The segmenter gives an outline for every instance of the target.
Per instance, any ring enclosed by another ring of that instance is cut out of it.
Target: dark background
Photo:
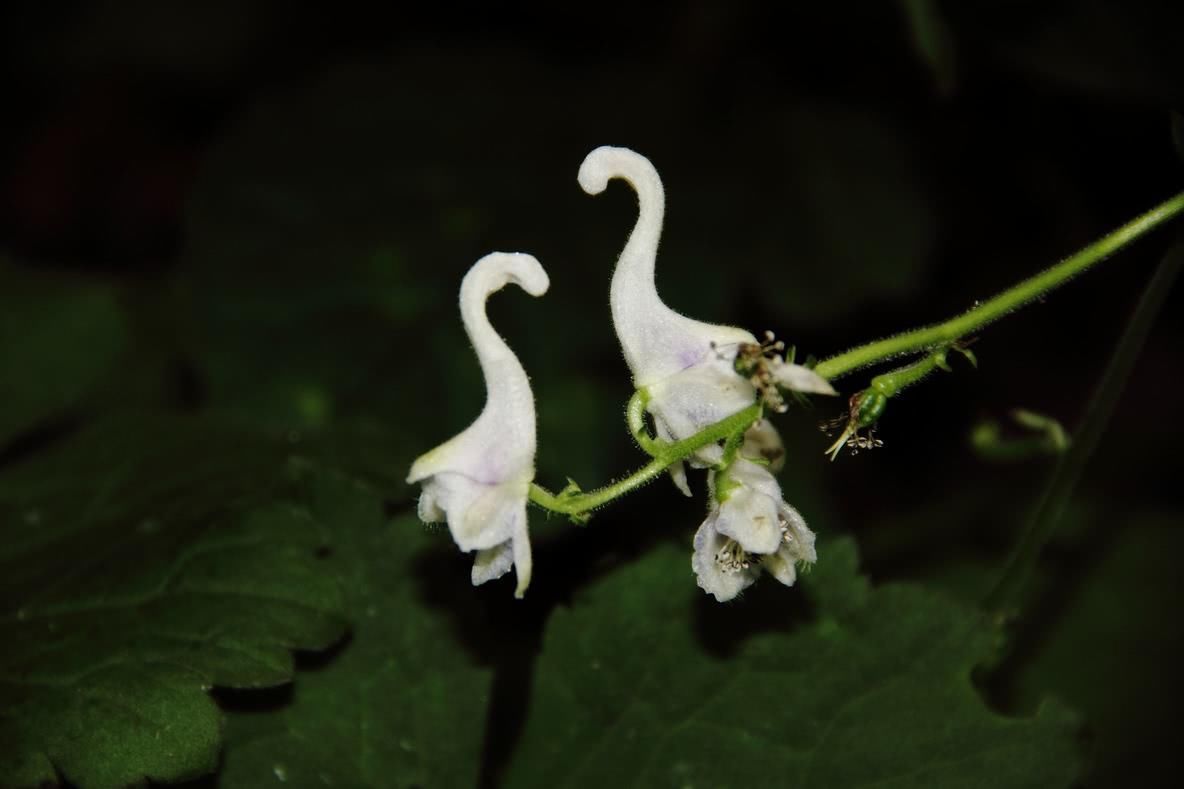
[[[611,266],[634,220],[633,200],[619,184],[594,201],[574,183],[581,158],[597,144],[625,145],[647,155],[663,175],[669,204],[658,281],[666,301],[695,318],[767,329],[817,357],[921,323],[943,319],[1068,254],[1182,189],[1181,132],[1173,139],[1171,112],[1184,108],[1184,12],[1153,5],[1030,2],[795,4],[447,4],[377,11],[361,4],[98,2],[6,5],[0,13],[5,117],[0,125],[0,249],[18,273],[109,284],[119,292],[131,338],[109,373],[83,397],[5,437],[4,462],[28,456],[98,416],[119,409],[227,410],[279,429],[312,434],[402,495],[406,462],[473,419],[481,382],[456,318],[453,295],[467,266],[491,249],[532,251],[551,273],[552,291],[536,302],[511,289],[491,303],[491,315],[531,374],[540,403],[539,481],[556,488],[568,474],[589,488],[638,463],[619,420],[630,386],[611,333],[606,298]],[[826,464],[817,423],[839,412],[830,402],[781,420],[791,458],[782,480],[787,496],[821,535],[854,532],[873,578],[932,581],[976,600],[992,582],[1052,464],[1045,456],[1005,465],[980,458],[967,443],[973,425],[1023,405],[1074,426],[1151,272],[1180,227],[1158,231],[1081,280],[983,333],[975,348],[981,365],[934,378],[892,403],[881,427],[886,448]],[[983,682],[993,704],[1020,712],[1051,691],[1085,712],[1095,739],[1096,785],[1161,778],[1179,743],[1179,621],[1179,351],[1183,330],[1179,287],[1169,298],[1040,571],[1040,582],[1009,659]],[[614,552],[644,524],[689,541],[701,509],[658,484],[623,503],[630,525],[581,538],[580,552]],[[565,552],[564,538],[543,534],[533,608],[500,611],[520,618],[525,646],[573,581],[544,557]]]

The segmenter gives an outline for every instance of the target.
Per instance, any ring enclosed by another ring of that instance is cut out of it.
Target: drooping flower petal
[[[675,440],[686,438],[751,405],[755,398],[755,391],[749,382],[737,374],[725,360],[710,359],[704,362],[673,374],[646,387],[649,398],[647,408],[657,422],[662,423]],[[707,462],[714,462],[716,458],[700,457]]]
[[[741,328],[699,322],[670,309],[658,296],[655,281],[656,256],[664,215],[664,192],[661,180],[649,160],[632,150],[607,146],[594,149],[582,163],[577,180],[588,194],[601,194],[613,178],[623,179],[633,187],[639,200],[639,216],[614,270],[609,296],[614,326],[635,386],[648,392],[647,410],[654,418],[658,436],[672,441],[686,438],[753,404],[756,394],[752,384],[734,370],[736,353],[742,345],[757,342],[751,333]],[[695,465],[709,465],[718,461],[719,447],[709,446],[699,451],[690,461]],[[670,467],[676,486],[689,495],[682,463]]]
[[[743,552],[733,540],[719,533],[715,527],[717,513],[712,511],[695,534],[691,564],[699,586],[706,592],[713,595],[719,603],[733,599],[754,582],[759,575],[759,566],[749,562]]]
[[[546,273],[536,259],[527,254],[494,253],[481,258],[465,276],[460,291],[460,309],[463,323],[484,373],[487,395],[486,405],[474,423],[458,435],[415,460],[406,481],[424,484],[419,505],[420,518],[428,522],[446,520],[453,538],[462,551],[479,551],[473,571],[474,585],[499,577],[515,565],[518,577],[516,596],[521,597],[530,582],[531,559],[525,506],[534,472],[536,421],[533,395],[528,379],[518,359],[492,327],[484,310],[488,296],[513,282],[535,297],[545,293],[550,283]]]
[[[765,467],[739,458],[726,469],[709,475],[713,502],[707,517],[695,535],[692,564],[699,586],[722,602],[732,599],[755,581],[763,568],[784,585],[795,583],[798,563],[813,563],[816,559],[813,535],[798,512],[782,500],[780,486]]]
[[[784,585],[791,586],[797,581],[797,564],[813,564],[817,559],[814,533],[807,527],[803,518],[795,509],[782,501],[780,508],[783,532],[782,542],[777,551],[762,558],[762,567]]]

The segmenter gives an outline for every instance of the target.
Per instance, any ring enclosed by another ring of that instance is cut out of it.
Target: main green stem
[[[662,442],[647,438],[644,447],[653,457],[652,461],[625,478],[588,493],[555,494],[535,483],[531,484],[529,497],[532,502],[546,509],[573,516],[584,515],[612,500],[633,490],[657,476],[674,463],[685,458],[705,446],[727,439],[737,432],[742,432],[762,417],[762,407],[758,402],[710,426],[686,439],[671,443]],[[644,410],[645,396],[640,390],[631,398],[627,411],[632,429],[634,422]],[[630,429],[637,438],[638,430]]]
[[[927,358],[875,378],[871,390],[885,398],[918,381],[938,367],[945,367],[945,352],[973,332],[1053,290],[1141,236],[1184,212],[1184,191],[1057,264],[1025,280],[952,319],[866,344],[819,362],[813,369],[824,378],[833,380],[863,367],[918,351],[929,351]],[[730,447],[739,440],[739,435],[763,415],[759,402],[681,441],[670,443],[652,439],[644,425],[646,393],[639,389],[630,401],[626,412],[631,434],[653,459],[630,476],[588,493],[565,489],[557,495],[532,482],[529,499],[541,507],[578,518],[653,479],[665,469],[707,445],[728,439]]]
[[[952,343],[1051,291],[1153,229],[1184,212],[1184,191],[1055,265],[1021,282],[962,314],[942,323],[920,328],[857,347],[819,362],[813,369],[824,378],[833,380],[859,369],[895,357]]]

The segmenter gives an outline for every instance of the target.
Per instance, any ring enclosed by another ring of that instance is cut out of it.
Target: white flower
[[[611,284],[610,301],[615,329],[636,388],[645,390],[649,397],[647,405],[659,437],[667,441],[684,439],[754,403],[758,394],[753,380],[735,371],[736,357],[739,352],[765,348],[745,329],[696,321],[667,307],[658,296],[655,283],[655,263],[664,214],[664,192],[661,180],[649,160],[629,149],[600,146],[584,159],[578,174],[579,183],[587,193],[595,195],[604,191],[610,178],[627,180],[639,197],[639,217],[617,263]],[[786,363],[778,357],[772,368],[773,383],[804,391],[835,393],[827,382],[807,368]],[[720,461],[720,447],[708,446],[696,453],[696,465],[711,465]],[[681,461],[670,468],[675,482],[685,494],[690,495]]]
[[[799,513],[782,499],[780,487],[766,468],[741,458],[732,463],[724,472],[711,472],[713,494],[711,510],[696,534],[691,564],[700,587],[721,602],[731,600],[755,581],[763,568],[788,587],[796,581],[798,562],[811,563],[816,562],[815,537]]]
[[[550,278],[535,258],[526,254],[494,253],[481,258],[467,273],[460,288],[460,308],[463,324],[480,362],[487,391],[487,403],[475,422],[463,432],[414,461],[406,482],[424,484],[418,507],[420,518],[426,522],[447,521],[452,537],[463,552],[477,551],[471,576],[474,586],[499,577],[515,566],[517,574],[516,597],[521,598],[530,582],[532,562],[527,526],[526,505],[533,476],[536,441],[536,422],[533,393],[519,360],[493,328],[484,310],[488,297],[512,281],[534,297],[547,292]]]
[[[778,473],[785,465],[785,450],[779,433],[768,419],[763,418],[746,430],[739,454],[741,458],[759,459],[768,464],[768,470],[774,474]]]

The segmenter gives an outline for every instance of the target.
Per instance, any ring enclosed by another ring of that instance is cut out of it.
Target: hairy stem
[[[593,491],[572,493],[562,492],[555,494],[533,482],[530,489],[530,500],[543,508],[572,516],[581,516],[637,488],[660,474],[672,464],[687,457],[707,445],[728,439],[736,433],[742,433],[762,416],[762,406],[757,402],[686,439],[671,443],[656,441],[645,434],[644,426],[640,427],[644,405],[644,395],[640,391],[631,398],[627,411],[631,432],[654,457],[650,462],[627,477]],[[644,442],[638,433],[645,437]]]
[[[1055,265],[1025,280],[967,311],[947,321],[913,330],[857,347],[819,362],[813,369],[822,377],[832,380],[869,365],[910,353],[953,343],[1058,287],[1158,226],[1184,212],[1184,193],[1180,193]]]
[[[921,381],[936,369],[950,370],[946,360],[948,348],[943,347],[937,349],[913,363],[874,377],[870,383],[869,387],[885,397],[893,397],[905,388]]]

